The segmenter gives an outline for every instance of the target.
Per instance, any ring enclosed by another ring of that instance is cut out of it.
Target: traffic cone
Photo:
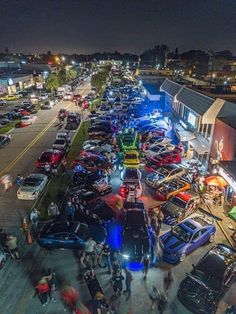
[[[28,230],[27,235],[27,242],[30,246],[33,242],[32,237],[30,232]]]

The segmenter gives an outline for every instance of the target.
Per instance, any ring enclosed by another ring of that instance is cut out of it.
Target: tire
[[[182,253],[179,259],[180,262],[183,262],[186,257],[186,253]]]
[[[212,234],[209,239],[209,241],[208,239],[209,243],[212,243],[213,242],[215,237],[214,234]]]

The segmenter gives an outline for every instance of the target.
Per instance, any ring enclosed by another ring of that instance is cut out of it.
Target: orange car
[[[163,183],[159,186],[157,191],[156,194],[157,199],[161,201],[165,201],[179,193],[190,189],[191,187],[191,185],[187,182],[177,178],[167,183]]]

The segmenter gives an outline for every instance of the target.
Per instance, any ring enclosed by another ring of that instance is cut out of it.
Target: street
[[[0,151],[0,177],[4,174],[10,174],[15,179],[18,174],[24,177],[34,171],[35,167],[35,163],[37,159],[44,150],[50,148],[55,140],[56,134],[58,131],[57,124],[57,116],[59,109],[64,108],[73,111],[77,110],[73,102],[67,101],[61,101],[50,110],[40,110],[37,114],[37,119],[35,123],[25,128],[15,128],[10,133],[12,136],[12,141],[10,144]],[[19,228],[22,222],[23,217],[27,214],[29,210],[33,205],[33,201],[21,201],[16,198],[16,187],[14,187],[4,194],[1,188],[0,195],[0,206],[1,226],[4,228]],[[90,84],[86,82],[78,88],[78,93],[85,95],[90,91]]]

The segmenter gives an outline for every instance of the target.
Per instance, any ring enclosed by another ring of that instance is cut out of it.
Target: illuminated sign
[[[13,81],[10,77],[8,80],[8,85],[11,86],[15,83]]]

